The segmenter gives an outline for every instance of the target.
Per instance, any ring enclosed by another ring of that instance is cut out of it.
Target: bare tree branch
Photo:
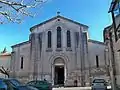
[[[47,2],[47,0],[0,0],[0,18],[2,18],[3,20],[0,19],[0,24],[2,24],[6,21],[15,22],[20,23],[21,21],[21,17],[23,16],[27,16],[34,17],[34,13],[33,15],[29,10],[31,8],[35,8],[40,5],[45,4],[43,3]]]
[[[0,71],[0,72],[4,74],[4,72],[1,68]]]
[[[5,74],[9,76],[9,73],[6,68],[6,71],[5,68],[2,66],[3,71],[4,69]]]
[[[5,68],[2,66],[1,65],[0,71],[1,73],[8,76],[9,78],[9,72],[6,68],[6,71]]]
[[[9,72],[6,68],[6,71],[5,69],[2,65],[2,69],[5,75],[7,75],[9,78]]]

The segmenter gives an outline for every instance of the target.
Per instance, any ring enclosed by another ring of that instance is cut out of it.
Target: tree
[[[0,68],[0,73],[1,73],[8,76],[9,79],[9,70],[4,68],[2,65]]]
[[[5,47],[1,53],[6,53],[7,52],[6,47]]]
[[[29,16],[33,17],[35,15],[31,12],[35,11],[33,9],[40,6],[40,5],[44,5],[42,4],[44,3],[48,0],[0,0],[0,24],[3,24],[7,22],[14,22],[21,23],[21,21],[25,16]]]

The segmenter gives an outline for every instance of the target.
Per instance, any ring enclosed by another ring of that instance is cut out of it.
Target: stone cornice
[[[12,48],[17,47],[21,45],[28,44],[30,43],[30,41],[26,41],[12,46],[11,45]]]

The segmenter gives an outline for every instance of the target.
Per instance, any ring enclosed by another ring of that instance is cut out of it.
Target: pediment
[[[59,25],[60,24],[60,25],[64,23],[60,23],[62,21],[58,21],[62,19],[63,20],[65,20],[74,24],[88,28],[88,26],[80,23],[72,20],[59,15],[57,16],[56,16],[50,19],[43,22],[32,27],[30,29],[31,33],[34,29],[35,31],[35,28],[39,27],[46,24],[51,22],[54,21],[55,21],[55,23]],[[51,25],[51,27],[52,27],[52,26]]]

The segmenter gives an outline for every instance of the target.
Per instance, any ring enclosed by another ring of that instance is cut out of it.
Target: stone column
[[[11,71],[10,76],[10,77],[15,78],[15,66],[16,68],[15,64],[16,66],[15,61],[15,56],[16,58],[14,50],[11,54],[11,55],[10,68],[10,73]]]
[[[80,37],[81,41],[80,45],[80,49],[81,63],[81,86],[85,86],[85,76],[84,78],[85,72],[84,74],[85,66],[85,61],[84,60],[85,58],[84,53],[85,55],[84,50],[84,43],[83,30],[81,26],[80,28]]]
[[[30,74],[29,74],[31,79],[35,79],[34,80],[37,78],[36,75],[36,68],[35,70],[36,62],[36,58],[37,60],[36,55],[37,57],[36,53],[37,47],[36,49],[37,40],[36,36],[38,36],[34,33],[33,32],[30,36],[30,40],[31,44],[30,49],[30,65],[29,70],[30,68]]]
[[[38,77],[41,79],[43,79],[43,65],[42,52],[42,38],[43,40],[42,36],[43,38],[43,33],[39,33],[38,36]]]
[[[84,57],[83,55],[84,59],[84,68],[83,66],[84,70],[84,76],[85,74],[84,79],[84,83],[87,85],[89,85],[90,81],[90,77],[91,77],[90,73],[90,69],[91,65],[90,67],[90,61],[88,59],[88,45],[87,32],[83,32],[83,44],[84,52],[83,53]]]

